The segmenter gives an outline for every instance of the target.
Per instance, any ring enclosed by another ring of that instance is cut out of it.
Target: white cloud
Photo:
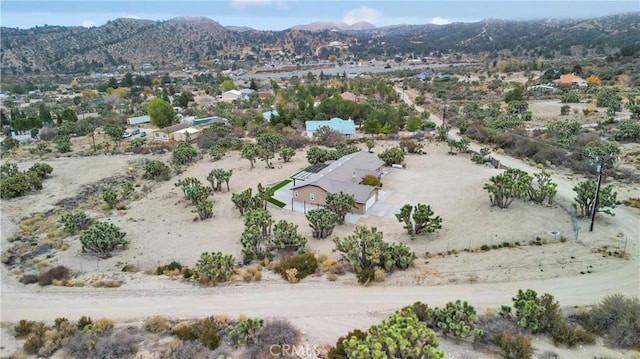
[[[269,5],[273,3],[273,0],[231,0],[231,6],[237,8],[244,8],[252,6],[262,6]]]
[[[95,26],[95,22],[91,20],[83,20],[82,22],[82,26],[85,27],[90,27]]]
[[[359,22],[365,22],[374,23],[378,21],[381,17],[381,12],[375,9],[364,6],[348,11],[344,16],[343,21],[350,25]]]
[[[135,15],[127,14],[128,15],[124,15],[123,18],[136,19],[141,19],[141,17]]]
[[[440,17],[434,17],[430,22],[430,24],[439,25],[446,25],[452,23],[452,21],[448,19]]]

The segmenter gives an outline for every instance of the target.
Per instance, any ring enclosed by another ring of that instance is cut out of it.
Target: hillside
[[[392,54],[426,56],[436,53],[482,53],[510,51],[516,55],[553,57],[557,54],[568,55],[581,55],[578,51],[593,50],[602,56],[624,46],[637,43],[640,38],[640,13],[630,13],[586,20],[558,20],[512,21],[489,19],[474,23],[455,23],[447,25],[402,25],[377,28],[370,24],[317,23],[299,26],[283,31],[259,31],[244,27],[224,27],[209,18],[185,17],[162,21],[131,19],[116,19],[102,26],[92,28],[49,26],[26,29],[1,28],[0,38],[3,49],[0,60],[3,78],[42,73],[76,73],[108,70],[120,65],[128,66],[149,63],[161,68],[176,63],[196,64],[221,59],[273,60],[276,56],[283,61],[291,61],[295,55],[309,59],[319,55],[322,59],[338,50],[326,46],[332,42],[338,42],[348,47],[348,52],[355,58],[373,58]]]

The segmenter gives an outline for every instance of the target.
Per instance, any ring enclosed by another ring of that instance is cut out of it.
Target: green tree
[[[171,176],[171,169],[167,165],[160,161],[156,160],[148,160],[148,158],[145,162],[144,167],[145,172],[143,178],[156,180],[157,181],[164,181],[168,180]]]
[[[417,115],[415,115],[410,117],[407,121],[406,128],[406,130],[412,132],[417,131],[421,129],[423,124],[423,120]]]
[[[277,249],[282,250],[293,251],[303,253],[307,242],[306,238],[298,233],[298,225],[284,220],[281,220],[273,225],[273,230],[272,243]]]
[[[196,263],[195,272],[199,280],[203,283],[215,285],[220,282],[228,281],[234,273],[234,270],[236,266],[235,261],[232,255],[226,255],[220,252],[210,252],[212,253],[203,252]]]
[[[227,170],[219,168],[211,170],[207,177],[207,179],[211,184],[213,190],[218,192],[222,191],[222,182],[226,183],[227,187],[227,191],[229,191],[229,181],[232,175],[232,170]]]
[[[115,142],[118,148],[123,138],[122,136],[126,129],[126,126],[122,124],[116,123],[112,123],[107,125],[104,129],[106,134]]]
[[[377,156],[383,161],[384,161],[387,166],[390,166],[394,164],[402,164],[404,161],[405,152],[399,147],[391,147],[382,152]]]
[[[330,236],[338,221],[337,215],[332,211],[328,209],[324,208],[318,208],[307,211],[305,215],[307,219],[312,230],[312,234],[313,238],[317,238],[322,239],[326,238]]]
[[[44,124],[52,124],[53,122],[50,109],[49,108],[44,102],[41,102],[39,106],[39,117],[40,121]]]
[[[579,211],[576,215],[580,217],[589,216],[592,212],[593,209],[597,186],[595,182],[587,180],[579,183],[575,186],[573,188],[576,194],[575,201]],[[611,211],[620,203],[617,199],[617,192],[614,191],[612,186],[601,186],[596,211],[611,215],[615,214]]]
[[[185,142],[180,142],[174,149],[172,153],[172,160],[174,164],[180,165],[184,165],[192,161],[198,155],[198,151],[189,143]]]
[[[103,193],[103,199],[107,204],[109,209],[111,210],[115,208],[117,203],[117,194],[111,191],[108,191]]]
[[[545,308],[542,304],[535,291],[530,289],[525,290],[527,291],[519,290],[517,295],[512,299],[515,310],[515,314],[518,325],[523,328],[528,329],[534,332],[538,332],[540,328],[540,322],[543,317],[545,312]]]
[[[553,199],[557,192],[557,184],[552,182],[551,175],[547,172],[543,170],[543,171],[533,174],[534,178],[529,182],[527,190],[530,200],[538,204],[542,204],[546,199],[550,205]]]
[[[154,98],[149,101],[147,108],[147,112],[150,117],[151,124],[160,128],[168,127],[173,124],[175,115],[173,108],[170,103],[160,98]]]
[[[376,142],[374,138],[372,137],[366,137],[364,141],[365,141],[365,146],[366,144],[369,153],[373,153],[372,150],[375,146]]]
[[[254,168],[255,161],[259,154],[260,148],[257,144],[249,142],[243,144],[241,152],[241,158],[243,158],[249,160],[251,165],[251,168]]]
[[[194,101],[194,97],[193,93],[187,90],[185,90],[178,96],[177,96],[174,103],[178,106],[183,108],[187,108],[189,103],[189,102]]]
[[[483,330],[476,328],[474,323],[477,318],[475,308],[464,301],[458,300],[454,302],[448,302],[444,308],[427,308],[428,315],[433,323],[433,326],[444,334],[459,338],[473,337],[477,338],[482,336]]]
[[[70,108],[66,108],[60,113],[59,117],[60,121],[65,122],[65,121],[72,122],[77,122],[78,120],[77,114],[76,114],[74,110]]]
[[[404,227],[410,235],[425,233],[431,233],[441,228],[442,220],[440,216],[434,216],[434,212],[429,205],[419,203],[414,206],[406,204],[401,208],[400,212],[395,214],[395,215],[399,222],[404,222]]]
[[[245,212],[244,219],[245,230],[241,235],[241,239],[242,253],[245,259],[253,259],[263,255],[265,252],[265,244],[270,242],[271,228],[273,220],[269,211],[262,209],[253,209]]]
[[[226,79],[221,83],[220,87],[222,92],[226,92],[228,91],[237,89],[237,87],[233,81],[234,80],[229,79]]]
[[[491,205],[504,209],[509,207],[509,206],[515,198],[519,198],[526,194],[531,178],[525,171],[513,168],[510,168],[499,175],[494,176],[490,178],[489,182],[484,185],[484,189],[489,192],[490,196]]]
[[[338,224],[344,224],[345,220],[346,214],[357,208],[357,203],[354,195],[345,193],[341,191],[342,192],[336,193],[328,193],[326,199],[326,203],[325,207],[333,212],[337,215],[338,220]]]
[[[61,153],[66,153],[71,152],[71,143],[70,136],[68,135],[59,135],[61,136],[56,136],[55,141],[57,151]]]
[[[291,158],[296,154],[296,150],[290,147],[282,147],[280,150],[280,157],[285,163],[290,162]]]

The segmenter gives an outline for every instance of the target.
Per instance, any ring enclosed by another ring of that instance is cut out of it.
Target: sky
[[[596,1],[556,0],[529,1],[523,0],[482,1],[478,0],[403,0],[399,1],[383,0],[366,1],[362,0],[341,1],[325,0],[141,0],[134,1],[126,0],[0,0],[0,25],[4,27],[30,28],[47,25],[80,26],[90,27],[104,25],[107,21],[122,17],[155,20],[167,20],[175,17],[190,16],[206,16],[225,26],[247,26],[260,30],[283,30],[293,26],[319,21],[341,21],[350,24],[365,20],[377,26],[405,24],[447,24],[453,22],[473,22],[485,19],[528,20],[552,18],[566,18],[579,19],[603,16],[627,12],[640,12],[640,0],[604,0]]]

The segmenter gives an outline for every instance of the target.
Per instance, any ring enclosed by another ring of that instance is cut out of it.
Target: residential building
[[[306,134],[309,138],[313,138],[316,131],[320,128],[324,126],[328,127],[332,130],[339,132],[344,135],[348,137],[352,136],[356,134],[356,130],[354,121],[350,119],[344,120],[338,117],[335,117],[329,120],[308,121],[307,120],[305,124],[306,128]]]
[[[263,118],[268,122],[270,122],[272,118],[272,116],[276,116],[275,117],[279,116],[279,114],[277,110],[270,110],[262,113]]]
[[[356,199],[357,207],[353,212],[363,214],[374,204],[378,201],[378,193],[379,187],[371,186],[362,184],[363,179],[369,175],[380,178],[384,162],[374,155],[366,151],[361,151],[344,156],[330,164],[325,166],[314,166],[293,176],[292,196],[295,201],[302,202],[312,205],[322,206],[326,204],[326,198],[329,193],[345,193],[353,195]]]
[[[586,80],[574,74],[565,74],[560,76],[560,78],[553,81],[555,85],[560,86],[571,86],[584,87],[588,87]]]
[[[177,124],[172,126],[166,127],[159,130],[153,132],[154,140],[158,140],[165,141],[173,140],[172,134],[178,131],[184,130],[185,129],[191,127],[191,125],[187,123]]]
[[[141,124],[150,123],[150,118],[148,115],[144,115],[144,116],[133,117],[127,118],[127,124],[130,125],[137,125]]]

